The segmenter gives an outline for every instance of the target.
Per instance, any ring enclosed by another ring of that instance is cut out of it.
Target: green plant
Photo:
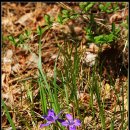
[[[8,35],[8,40],[16,47],[20,47],[26,49],[26,50],[30,50],[28,45],[26,44],[28,43],[30,39],[31,31],[29,30],[24,30],[26,31],[22,34],[21,34],[15,38],[15,37],[11,35],[9,37]]]
[[[57,18],[57,22],[61,23],[59,24],[64,24],[66,22],[71,19],[75,19],[79,17],[80,15],[81,14],[77,13],[73,10],[69,10],[63,9],[59,14]]]
[[[14,46],[17,46],[17,43],[14,37],[12,36],[8,36],[8,38]]]
[[[13,130],[16,130],[15,124],[14,124],[13,120],[12,120],[6,105],[2,99],[2,107],[4,108],[6,116]]]
[[[80,1],[79,6],[83,12],[84,13],[89,12],[87,11],[91,11],[89,10],[92,9],[93,5],[94,7],[95,2],[81,2]]]
[[[100,83],[100,79],[98,77],[96,73],[95,75],[95,65],[93,68],[92,79],[91,83],[92,81],[90,88],[91,86],[90,91],[91,89],[91,94],[92,98],[91,96],[92,99],[94,94],[96,97],[97,102],[98,104],[100,117],[102,126],[102,130],[105,130],[106,129],[105,118],[105,113],[103,105],[104,104],[101,99],[101,88],[102,90],[101,86],[102,87]]]
[[[38,27],[37,32],[39,35],[39,63],[38,61],[39,77],[38,82],[40,89],[40,96],[42,108],[43,114],[47,114],[47,111],[48,107],[51,108],[53,108],[56,113],[60,112],[60,105],[58,101],[58,85],[56,83],[56,64],[55,62],[54,73],[54,79],[53,83],[54,87],[53,90],[51,86],[48,82],[46,76],[43,71],[42,68],[41,53],[41,39],[42,35],[48,28],[45,27],[43,30],[41,27]]]
[[[100,8],[102,12],[111,13],[118,10],[119,9],[118,4],[118,3],[107,2],[105,3],[100,3],[99,6],[99,10]]]
[[[52,25],[52,24],[54,20],[54,19],[49,16],[51,15],[46,14],[44,17],[45,21],[47,25]]]
[[[113,22],[112,27],[112,31],[108,34],[98,34],[98,36],[95,36],[93,30],[92,32],[92,28],[85,28],[87,36],[87,39],[91,42],[95,42],[93,43],[99,44],[112,43],[112,42],[117,40],[119,35],[120,29],[119,28],[115,29],[115,25]]]

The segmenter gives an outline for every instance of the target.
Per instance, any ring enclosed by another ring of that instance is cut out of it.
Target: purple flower
[[[41,124],[40,127],[41,128],[45,126],[49,126],[51,124],[56,122],[56,120],[60,122],[63,122],[65,120],[59,119],[59,117],[61,113],[61,111],[57,116],[55,113],[53,109],[52,110],[48,110],[48,115],[41,116],[44,118],[42,119],[46,119],[47,123],[45,124]]]
[[[66,114],[66,116],[67,120],[63,122],[61,122],[62,125],[68,127],[69,129],[70,130],[76,130],[76,126],[80,126],[81,124],[80,120],[76,119],[73,119],[72,115],[68,114]]]

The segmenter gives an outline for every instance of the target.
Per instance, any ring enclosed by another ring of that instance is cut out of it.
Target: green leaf
[[[57,20],[58,22],[62,24],[63,23],[63,19],[61,15],[59,13]]]
[[[37,31],[38,35],[42,35],[42,28],[39,26],[38,25]]]
[[[94,39],[95,43],[100,43],[101,44],[105,42],[105,40],[104,35],[98,35],[100,36],[95,36]]]
[[[30,36],[31,32],[30,30],[25,30],[25,33],[26,37]]]
[[[52,24],[52,22],[50,16],[51,15],[46,14],[44,17],[46,23],[50,25]]]
[[[2,34],[2,41],[5,41],[9,38],[7,36],[3,36]]]
[[[104,6],[105,5],[101,4],[99,5],[99,9],[104,10]]]
[[[108,13],[112,13],[113,11],[113,9],[109,9],[111,10],[107,9],[106,12]]]
[[[89,11],[93,6],[95,4],[91,2],[88,6],[85,7],[85,11]]]
[[[110,130],[114,130],[114,120],[112,119],[111,121]]]
[[[68,15],[69,11],[64,9],[63,11],[62,9],[62,13],[66,15]]]
[[[15,41],[15,40],[13,36],[10,36],[7,38],[11,41]]]
[[[70,16],[71,19],[75,19],[80,15],[76,14],[72,14],[74,15]]]
[[[14,46],[17,46],[17,44],[13,36],[8,36],[8,38],[12,43]]]
[[[127,29],[128,29],[128,23],[124,22],[120,24]]]
[[[115,23],[112,23],[112,32],[115,32]]]
[[[50,16],[49,15],[45,15],[44,17],[46,22],[48,23],[50,20]]]
[[[119,27],[118,29],[115,30],[115,35],[116,35],[121,31]]]
[[[105,6],[106,8],[107,10],[108,8],[111,4],[110,2],[106,2]]]
[[[24,37],[21,33],[19,36],[19,42],[18,40],[19,43],[17,44],[23,44],[24,42]]]
[[[94,42],[94,37],[91,35],[87,35],[86,37],[89,41]]]
[[[4,108],[6,116],[13,130],[16,130],[16,128],[12,119],[11,118],[11,117],[7,108],[6,105],[2,99],[2,105]]]
[[[112,33],[108,35],[106,35],[106,39],[108,43],[113,41],[113,39],[114,41],[116,37],[113,35],[113,33]]]
[[[68,19],[69,21],[69,18],[65,18],[64,20],[63,18],[63,23],[65,23]]]
[[[82,10],[87,6],[87,2],[81,2],[80,1],[79,6]]]

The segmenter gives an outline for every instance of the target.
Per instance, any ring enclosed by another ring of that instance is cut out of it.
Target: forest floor
[[[39,126],[44,120],[38,116],[45,114],[44,108],[40,94],[41,90],[39,80],[39,59],[41,58],[41,62],[42,70],[46,76],[46,81],[43,77],[43,87],[48,82],[52,90],[47,90],[48,92],[53,91],[53,86],[58,86],[57,90],[57,94],[59,105],[54,105],[55,107],[59,106],[60,110],[65,109],[66,113],[68,112],[72,114],[77,118],[80,118],[82,125],[76,128],[80,130],[100,130],[105,126],[105,130],[128,130],[128,21],[127,23],[128,15],[128,3],[119,3],[113,12],[109,12],[110,9],[105,5],[99,9],[100,2],[94,4],[88,12],[74,19],[70,16],[76,17],[72,13],[68,13],[70,11],[74,10],[77,14],[80,13],[81,8],[78,3],[74,2],[66,3],[58,2],[60,3],[50,3],[38,2],[34,3],[30,2],[25,3],[19,2],[3,2],[1,7],[2,11],[2,68],[2,130],[11,130],[12,126],[11,121],[15,124],[15,128],[23,130],[23,129],[40,130]],[[41,57],[39,51],[39,37],[38,32],[40,32],[40,28],[44,30],[46,27],[50,27],[41,35]],[[51,103],[51,98],[46,94],[46,101],[50,103],[44,104],[46,109],[52,108]],[[62,19],[59,15],[62,11],[67,18],[66,22],[61,24],[56,21],[62,21]],[[76,86],[77,99],[73,94],[75,86]],[[108,43],[102,38],[107,37]],[[76,105],[76,98],[78,101],[78,108]],[[48,129],[54,129],[51,125]],[[57,76],[55,79],[55,72],[57,72]],[[65,10],[70,10],[66,14]],[[57,71],[55,71],[55,62]],[[80,111],[80,115],[76,113]],[[51,25],[51,20],[54,21]],[[66,86],[67,90],[63,87]],[[44,129],[49,127],[43,127]]]

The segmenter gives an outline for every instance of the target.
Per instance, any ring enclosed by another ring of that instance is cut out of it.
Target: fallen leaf
[[[118,14],[115,14],[111,16],[109,21],[111,22],[109,23],[112,23],[122,19],[122,18],[121,14],[117,13]]]
[[[6,56],[4,57],[8,59],[7,60],[11,59],[13,55],[13,51],[10,49],[6,51]]]
[[[11,19],[6,17],[2,17],[2,25],[5,26],[12,26],[13,24]]]
[[[121,12],[121,15],[123,19],[127,19],[126,18],[128,15],[128,9],[125,9],[125,10]]]
[[[31,53],[27,58],[26,63],[29,67],[31,65],[36,67],[38,63],[39,58],[35,53]]]
[[[16,21],[15,24],[19,23],[25,26],[27,24],[25,22],[29,19],[31,19],[33,15],[33,13],[26,13],[26,14],[20,17],[19,20]]]
[[[125,11],[119,12],[118,12],[112,15],[109,20],[111,24],[112,23],[122,19],[126,19],[126,18],[128,15],[128,9],[123,10]]]
[[[53,54],[51,57],[51,59],[56,59],[58,55],[57,54]]]
[[[54,5],[52,9],[51,7],[51,10],[48,12],[46,13],[52,17],[56,17],[58,14],[60,10],[58,6],[56,5]]]
[[[89,45],[90,50],[91,48],[92,50],[92,52],[98,52],[99,50],[99,48],[96,44],[92,43]]]
[[[17,73],[18,72],[20,68],[20,64],[18,63],[17,63],[13,66],[12,67],[12,71]]]
[[[12,50],[7,50],[7,51],[4,58],[3,59],[3,63],[4,67],[3,65],[3,71],[9,73],[10,74],[11,73],[11,69],[12,59],[13,54]]]
[[[81,102],[86,103],[88,102],[89,104],[90,99],[90,95],[84,92],[80,92],[79,94],[78,92],[78,100],[79,98]]]
[[[19,57],[19,61],[18,61],[21,65],[25,65],[26,59],[27,58],[23,55],[24,56],[20,55]]]
[[[84,124],[89,124],[92,120],[92,116],[86,116],[84,119]]]
[[[5,77],[5,73],[3,73],[2,76],[2,86],[4,86],[5,82],[4,84]]]
[[[81,35],[81,34],[83,31],[84,30],[80,27],[74,27],[74,30],[77,35]]]

